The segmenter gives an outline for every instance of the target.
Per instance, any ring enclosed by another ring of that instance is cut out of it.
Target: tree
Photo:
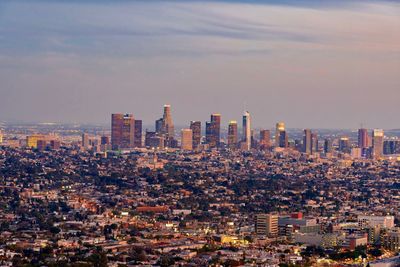
[[[166,255],[162,256],[161,256],[158,262],[156,263],[162,267],[166,267],[171,266],[175,263],[175,261],[172,257]]]
[[[61,232],[61,229],[57,227],[52,226],[50,229],[49,229],[52,234],[55,235]]]
[[[107,267],[108,263],[108,260],[105,252],[99,252],[91,255],[88,259],[93,265],[95,267]]]

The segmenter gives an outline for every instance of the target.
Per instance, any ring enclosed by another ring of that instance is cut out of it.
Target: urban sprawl
[[[272,129],[253,129],[250,112],[244,112],[240,128],[237,121],[230,121],[227,127],[221,126],[221,114],[212,114],[208,122],[191,121],[186,128],[175,130],[170,106],[165,104],[162,117],[155,122],[154,130],[144,130],[143,123],[131,114],[111,114],[111,127],[47,124],[3,124],[0,133],[0,266],[380,266],[400,266],[400,131],[362,128],[356,131],[334,130],[288,129],[282,121]]]

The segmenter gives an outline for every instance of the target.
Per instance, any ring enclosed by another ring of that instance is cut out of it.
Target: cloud
[[[223,2],[179,1],[150,3],[122,1],[115,5],[104,5],[90,1],[67,3],[62,1],[57,4],[45,2],[41,4],[22,2],[9,6],[10,11],[3,16],[0,28],[0,35],[4,41],[0,45],[0,49],[6,52],[24,53],[48,51],[71,52],[82,54],[117,54],[135,56],[135,50],[139,56],[157,54],[181,49],[183,57],[188,55],[185,44],[189,44],[194,55],[204,52],[204,54],[233,49],[238,52],[270,50],[281,44],[295,46],[299,43],[317,44],[317,48],[322,46],[354,49],[363,48],[396,50],[399,39],[398,18],[382,14],[371,13],[371,10],[388,10],[387,5],[379,4],[358,4],[356,9],[353,2],[352,9],[311,9],[307,6],[282,6],[271,0],[273,5],[264,4],[250,4]],[[220,42],[224,45],[223,50],[216,47]],[[204,51],[205,46],[197,43],[210,44]],[[227,42],[231,42],[231,47],[226,47]],[[118,51],[112,48],[117,47]],[[250,1],[255,3],[260,1]]]
[[[209,112],[219,111],[225,114],[241,114],[240,108],[245,100],[251,106],[255,122],[259,124],[273,123],[277,119],[286,120],[289,125],[301,127],[310,120],[312,125],[327,127],[332,120],[337,126],[347,126],[361,121],[376,123],[388,120],[365,108],[372,106],[397,115],[400,110],[395,99],[399,97],[400,43],[400,4],[383,1],[126,1],[107,1],[10,1],[0,3],[0,94],[0,118],[16,118],[58,120],[104,121],[112,111],[141,111],[143,119],[150,123],[156,115],[153,109],[167,101],[190,112],[179,112],[176,118],[180,123],[195,118],[205,120]],[[59,98],[67,100],[57,107],[57,103],[50,100]],[[202,103],[197,108],[193,103]],[[57,109],[53,114],[47,111]]]

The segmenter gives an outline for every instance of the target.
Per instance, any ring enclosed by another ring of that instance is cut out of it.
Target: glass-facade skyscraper
[[[247,150],[250,150],[251,146],[251,120],[250,113],[247,111],[245,111],[243,115],[242,124],[242,132],[243,130],[242,137],[243,141],[245,145],[244,144],[244,148]]]
[[[111,136],[112,150],[125,149],[129,149],[134,147],[134,134],[135,130],[134,118],[132,114],[112,114]]]

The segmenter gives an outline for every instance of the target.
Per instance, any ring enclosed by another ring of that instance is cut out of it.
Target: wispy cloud
[[[50,97],[61,97],[75,104],[71,111],[66,104],[58,109],[57,116],[75,116],[84,120],[97,119],[99,111],[107,118],[107,114],[122,106],[127,109],[134,106],[147,112],[149,122],[153,114],[146,99],[154,100],[153,95],[159,95],[160,105],[165,101],[181,105],[200,101],[205,104],[197,109],[188,104],[186,108],[198,115],[203,113],[200,109],[218,110],[229,115],[246,97],[249,105],[253,103],[255,121],[270,115],[270,120],[281,119],[300,127],[304,118],[314,119],[315,124],[323,127],[333,110],[346,120],[347,126],[354,121],[368,121],[365,116],[376,122],[382,121],[382,117],[375,118],[375,113],[364,112],[367,105],[388,109],[393,114],[400,112],[395,99],[399,97],[400,45],[400,4],[389,1],[296,1],[241,1],[237,0],[215,1],[160,1],[40,0],[0,1],[0,94],[0,115],[12,118],[21,113],[53,120],[45,110],[53,107],[45,101]],[[186,113],[176,119],[183,121],[191,119]],[[318,107],[324,115],[319,118],[314,112]],[[381,94],[385,94],[386,101],[377,101]],[[336,103],[355,106],[338,108]],[[79,90],[86,92],[83,99],[79,98]],[[287,111],[278,105],[283,102],[287,104]],[[29,105],[29,101],[38,102],[37,106]],[[29,96],[26,101],[18,96]],[[278,109],[284,114],[276,114]],[[89,114],[85,118],[79,114]],[[119,93],[110,92],[111,88]],[[16,106],[22,111],[16,112]]]
[[[176,50],[182,47],[183,56],[188,49],[182,43],[190,45],[195,55],[205,48],[197,43],[210,43],[209,49],[215,48],[214,51],[234,49],[246,51],[259,49],[263,51],[273,49],[273,45],[296,43],[310,43],[321,44],[343,48],[347,45],[351,49],[360,44],[364,47],[387,48],[396,49],[399,40],[397,27],[398,18],[382,14],[368,13],[372,7],[352,0],[352,8],[347,10],[337,9],[327,9],[326,5],[319,4],[323,9],[309,9],[310,3],[314,8],[319,1],[299,1],[303,4],[292,5],[297,1],[286,1],[286,5],[278,5],[278,1],[249,1],[253,4],[245,4],[234,1],[205,2],[201,1],[179,1],[147,3],[143,1],[134,2],[120,1],[115,5],[101,5],[102,1],[65,2],[61,1],[57,3],[44,1],[44,3],[20,2],[6,6],[0,21],[0,36],[2,40],[0,47],[4,52],[10,51],[31,53],[45,51],[73,52],[85,54],[115,52],[111,47],[117,46],[120,50],[121,54],[135,56],[135,51],[146,54]],[[221,39],[231,39],[231,47],[226,47],[223,41],[223,50],[216,47]],[[375,2],[375,8],[383,5]],[[259,42],[255,46],[252,42]],[[391,7],[400,10],[397,6]],[[161,41],[163,45],[156,44]]]

